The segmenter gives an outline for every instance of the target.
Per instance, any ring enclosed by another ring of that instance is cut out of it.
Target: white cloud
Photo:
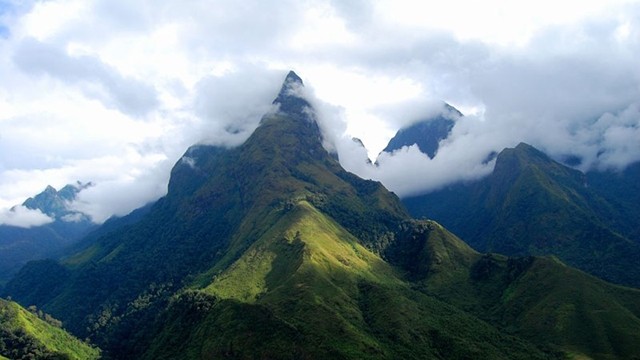
[[[296,70],[315,97],[323,131],[336,148],[345,167],[367,177],[379,179],[400,195],[423,191],[454,181],[484,175],[492,165],[483,163],[488,154],[524,140],[558,158],[571,155],[583,157],[581,168],[619,168],[638,159],[638,100],[640,96],[640,5],[626,1],[510,2],[498,0],[478,4],[462,0],[436,4],[408,1],[267,1],[197,0],[193,1],[55,0],[28,2],[8,1],[8,9],[0,13],[0,172],[0,207],[9,208],[50,184],[58,188],[76,180],[96,182],[75,205],[100,221],[113,214],[123,214],[165,193],[170,168],[190,144],[201,142],[231,146],[244,141],[270,106],[288,69]],[[378,169],[366,163],[367,156],[374,158],[397,129],[431,113],[432,104],[445,101],[472,115],[460,120],[434,160],[426,158],[411,148],[381,158]],[[367,145],[369,154],[350,139],[355,135]]]
[[[28,228],[40,226],[53,222],[54,220],[37,209],[33,210],[20,205],[7,210],[0,210],[0,225],[14,226],[17,227]]]
[[[137,116],[144,115],[157,106],[157,95],[154,88],[138,80],[124,77],[115,70],[98,59],[91,56],[80,56],[76,57],[70,56],[60,49],[32,39],[25,39],[18,45],[13,58],[18,67],[24,71],[38,75],[45,74],[64,82],[78,84],[86,96],[100,100],[108,108],[114,107],[125,113]]]

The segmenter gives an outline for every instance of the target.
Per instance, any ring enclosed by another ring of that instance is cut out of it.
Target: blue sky
[[[6,25],[1,19],[8,13],[11,11],[12,7],[10,3],[4,1],[0,1],[0,37],[6,37],[10,34],[9,29]]]

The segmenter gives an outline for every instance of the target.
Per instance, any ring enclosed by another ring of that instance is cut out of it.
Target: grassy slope
[[[435,239],[426,239],[432,249],[439,245],[440,250],[430,251],[425,261],[435,264],[420,283],[421,290],[480,317],[509,333],[515,334],[539,344],[561,350],[576,357],[585,356],[600,359],[628,359],[640,356],[640,291],[610,284],[580,271],[569,267],[554,258],[509,258],[498,255],[480,255],[451,234]],[[466,266],[456,259],[473,260]]]
[[[527,342],[499,331],[502,305],[490,301],[492,295],[502,293],[503,282],[470,277],[483,257],[457,240],[434,222],[411,222],[398,200],[378,183],[360,179],[346,172],[323,150],[317,125],[299,114],[291,118],[280,114],[267,116],[246,143],[231,150],[197,145],[186,153],[196,166],[181,161],[173,168],[168,196],[157,202],[140,222],[101,236],[96,246],[87,248],[85,253],[69,259],[66,266],[40,262],[11,286],[15,294],[56,311],[69,324],[106,346],[105,353],[116,358],[139,357],[154,359],[235,357],[240,358],[538,358],[549,357]],[[406,279],[375,254],[383,254],[407,273]],[[407,279],[420,280],[429,279],[418,292]],[[44,274],[53,274],[47,286],[40,285]],[[524,325],[515,322],[514,327],[526,335]],[[625,309],[637,299],[630,293]],[[190,290],[183,290],[183,284],[191,284]],[[512,272],[501,271],[500,279]],[[446,301],[436,300],[431,292]],[[467,313],[447,303],[466,309]]]
[[[433,298],[412,290],[387,263],[365,248],[347,231],[304,200],[290,210],[230,267],[213,278],[203,290],[184,294],[175,299],[166,316],[169,324],[164,324],[146,358],[169,358],[178,354],[191,358],[205,358],[219,356],[286,358],[290,355],[296,358],[497,358],[543,358],[547,356],[522,340],[501,334],[489,325]],[[185,322],[194,321],[185,336]]]
[[[4,331],[15,332],[21,330],[25,332],[40,346],[44,348],[50,352],[67,355],[70,359],[97,359],[99,356],[99,351],[78,340],[67,333],[62,329],[54,326],[42,320],[19,305],[17,303],[0,299],[0,325]]]

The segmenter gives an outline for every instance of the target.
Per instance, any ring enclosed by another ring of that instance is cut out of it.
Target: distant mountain
[[[526,144],[521,144],[513,149],[505,149],[498,155],[493,173],[486,178],[474,182],[457,184],[425,195],[407,198],[402,200],[414,217],[432,217],[460,236],[478,251],[495,252],[513,256],[534,255],[555,255],[568,264],[612,282],[640,287],[640,266],[637,260],[640,255],[640,244],[633,234],[637,234],[639,203],[633,201],[638,199],[638,177],[619,175],[593,174],[587,175],[567,167],[551,159],[545,154]]]
[[[626,237],[640,243],[640,161],[628,166],[621,171],[607,170],[609,171],[591,171],[586,173],[588,186],[599,195],[604,198],[609,206],[600,212],[600,217],[611,226]]]
[[[0,359],[68,359],[81,360],[98,359],[100,354],[98,350],[73,337],[60,328],[60,322],[39,311],[31,312],[23,308],[15,302],[0,299]]]
[[[383,150],[383,152],[391,153],[406,146],[417,145],[421,152],[426,154],[431,158],[435,157],[441,140],[446,139],[454,126],[455,120],[463,116],[461,112],[448,104],[444,103],[442,111],[439,115],[419,121],[407,127],[400,129]]]
[[[68,204],[76,199],[78,193],[87,188],[93,186],[90,182],[85,184],[78,182],[75,184],[70,184],[65,186],[58,191],[51,186],[47,186],[43,192],[33,197],[27,199],[22,205],[30,209],[37,209],[41,211],[45,214],[53,218],[68,222],[72,222],[89,221],[88,216],[80,212],[69,209]]]
[[[79,192],[92,185],[91,183],[83,184],[79,182],[73,185],[67,185],[58,191],[49,185],[41,194],[28,198],[22,205],[31,210],[38,210],[55,220],[49,224],[28,228],[23,228],[15,226],[0,225],[0,284],[5,283],[22,265],[31,260],[40,259],[48,257],[57,256],[59,251],[72,244],[90,231],[95,226],[87,215],[68,208],[68,204],[75,199]]]
[[[345,171],[322,146],[322,137],[312,108],[301,94],[302,80],[291,71],[276,99],[280,111],[266,115],[248,141],[237,147],[191,146],[173,168],[167,195],[139,215],[139,221],[128,221],[103,232],[86,249],[60,262],[46,260],[28,263],[4,289],[22,304],[34,304],[60,318],[72,333],[101,345],[105,358],[167,359],[253,358],[352,359],[444,359],[558,359],[573,355],[624,359],[639,355],[639,291],[612,286],[549,259],[531,258],[513,259],[478,253],[434,221],[412,219],[397,197],[377,182],[365,180]],[[570,287],[574,295],[564,298],[563,288],[549,285],[546,272],[554,273],[559,282],[581,279]],[[580,328],[603,344],[598,348],[573,335]],[[607,321],[590,333],[591,320],[618,319],[624,314],[626,322]],[[546,319],[539,323],[519,320],[530,317]],[[598,302],[592,302],[592,293],[598,293]],[[559,339],[549,339],[545,334],[556,334]]]

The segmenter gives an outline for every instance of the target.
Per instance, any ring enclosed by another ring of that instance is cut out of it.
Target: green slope
[[[203,359],[221,356],[275,358],[341,358],[345,359],[414,358],[485,358],[502,359],[547,358],[551,356],[543,353],[525,341],[501,333],[486,323],[441,302],[411,289],[390,265],[364,247],[351,234],[306,201],[302,201],[289,210],[231,266],[211,279],[211,283],[197,292],[190,291],[178,297],[163,318],[172,319],[162,323],[149,352],[144,357],[149,359],[172,358],[180,356]],[[195,326],[186,330],[184,326],[185,318],[193,319]],[[197,316],[198,308],[210,309]]]
[[[173,168],[168,193],[137,220],[101,232],[93,244],[61,263],[44,261],[28,264],[6,287],[6,292],[23,304],[34,304],[61,319],[74,334],[99,344],[105,358],[187,359],[230,358],[415,358],[506,359],[557,358],[561,350],[576,349],[585,354],[591,351],[579,342],[552,342],[536,337],[538,329],[513,317],[496,317],[484,294],[500,288],[503,282],[478,279],[470,275],[484,258],[435,222],[411,220],[398,198],[376,182],[363,180],[345,171],[322,146],[322,135],[306,100],[291,94],[299,79],[290,73],[276,101],[281,111],[266,115],[252,136],[242,145],[231,149],[194,145]],[[611,326],[601,336],[631,338],[634,328]],[[543,292],[531,295],[534,301],[544,300]],[[624,308],[638,300],[630,293]],[[590,302],[585,311],[597,311]],[[619,355],[612,346],[609,356]],[[479,296],[475,287],[486,288]],[[571,299],[576,305],[582,298]]]
[[[620,219],[620,214],[614,210],[619,207],[611,203],[596,189],[589,186],[588,178],[580,172],[559,164],[529,145],[521,144],[514,149],[506,149],[499,154],[494,171],[489,177],[472,183],[456,185],[425,195],[402,200],[415,217],[427,216],[438,221],[480,251],[487,251],[517,256],[528,255],[555,255],[567,263],[606,280],[636,287],[640,286],[640,268],[636,259],[640,256],[640,244],[621,234],[630,233],[615,225],[615,218]],[[624,218],[633,222],[633,216]]]
[[[280,98],[281,112],[266,115],[258,128],[243,145],[230,149],[208,146],[194,146],[188,150],[172,171],[168,195],[157,202],[139,221],[114,230],[100,237],[92,246],[70,258],[61,266],[49,262],[30,264],[5,288],[6,292],[23,304],[35,304],[63,320],[72,331],[82,337],[91,337],[107,353],[118,356],[146,342],[144,324],[153,320],[159,310],[165,306],[169,295],[209,273],[224,270],[237,259],[278,220],[279,209],[287,209],[303,198],[333,217],[368,246],[383,252],[398,222],[408,216],[397,197],[386,190],[380,183],[363,180],[345,171],[323,147],[318,125],[309,113],[296,110],[305,100],[287,95]],[[285,83],[282,93],[289,92]]]
[[[439,238],[423,237],[425,246],[436,250],[423,253],[422,262],[433,264],[415,280],[420,290],[479,317],[508,333],[528,339],[541,346],[559,350],[578,358],[613,359],[628,359],[640,357],[640,290],[613,285],[565,265],[555,258],[539,258],[533,257],[513,258],[492,254],[482,255],[477,253],[452,234],[443,233]]]
[[[55,321],[50,317],[48,323],[14,302],[0,299],[0,358],[6,358],[69,359],[99,359],[100,352],[68,334],[62,329],[49,323]]]

